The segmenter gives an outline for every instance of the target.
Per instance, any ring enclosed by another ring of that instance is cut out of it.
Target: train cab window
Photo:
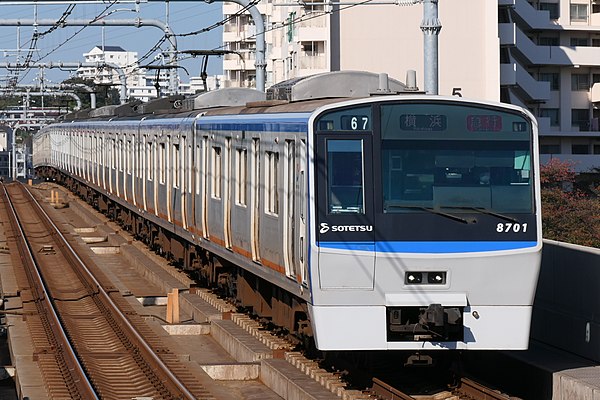
[[[468,212],[479,208],[496,212],[531,213],[533,209],[533,177],[531,173],[531,131],[525,119],[519,115],[490,109],[475,110],[453,105],[409,105],[382,106],[382,121],[386,121],[382,128],[381,157],[383,208],[385,213],[402,213],[423,212],[427,209],[439,209],[450,208],[457,212]]]
[[[364,214],[364,176],[363,145],[362,140],[328,139],[326,144],[327,150],[327,201],[329,214]]]

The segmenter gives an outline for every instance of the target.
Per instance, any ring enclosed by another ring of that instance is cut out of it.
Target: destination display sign
[[[400,117],[400,129],[407,131],[445,131],[447,127],[447,118],[445,115],[437,114],[402,114]]]

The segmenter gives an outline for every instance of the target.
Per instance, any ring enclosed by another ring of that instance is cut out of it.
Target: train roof
[[[168,118],[175,115],[179,117],[192,116],[202,113],[209,115],[242,114],[293,112],[311,112],[321,106],[353,98],[369,97],[374,95],[407,93],[416,93],[416,88],[409,88],[399,81],[388,78],[386,74],[380,74],[358,71],[337,71],[292,79],[273,85],[266,93],[248,88],[225,88],[202,93],[186,98],[181,95],[170,96],[143,103],[138,100],[126,104],[108,106],[71,113],[62,118],[63,121],[88,120],[135,120],[143,118]]]

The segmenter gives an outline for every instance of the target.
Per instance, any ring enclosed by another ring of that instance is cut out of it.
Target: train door
[[[319,249],[319,272],[321,289],[348,288],[373,289],[375,259],[374,220],[372,158],[372,136],[363,134],[318,134],[317,139],[316,170],[317,186],[317,238]]]
[[[131,147],[131,140],[126,133],[123,136],[123,147],[125,147],[125,150],[123,154],[123,197],[127,202],[131,197],[132,184],[131,181],[131,153],[133,149]]]
[[[142,141],[139,145],[139,162],[141,166],[141,171],[140,182],[142,187],[141,190],[141,198],[144,212],[148,210],[147,205],[147,180],[149,176],[148,170],[149,166],[149,158],[151,153],[150,148],[147,142],[147,135],[143,135],[141,138]],[[139,125],[138,130],[139,132]]]
[[[119,138],[118,134],[116,134],[115,160],[115,164],[114,177],[116,197],[120,197],[122,194],[120,187],[121,185],[121,175],[123,172],[123,165],[122,160],[124,153],[123,144],[123,140]]]
[[[208,170],[209,162],[209,153],[208,149],[209,145],[208,140],[208,136],[204,136],[202,140],[202,165],[201,182],[202,180],[201,189],[201,197],[202,201],[201,212],[202,230],[204,239],[209,239],[208,222],[208,203],[209,199],[208,192],[208,184],[209,174]]]
[[[100,165],[101,177],[102,189],[107,190],[106,178],[107,158],[108,147],[107,149],[108,141],[104,137],[102,133],[99,139],[101,159]]]
[[[296,236],[297,229],[295,221],[296,217],[295,213],[296,203],[296,167],[295,140],[286,140],[285,144],[284,153],[285,164],[284,167],[284,211],[283,215],[284,233],[284,260],[286,275],[291,278],[299,280],[297,276],[297,270],[295,249],[298,244]]]
[[[306,221],[308,209],[307,208],[308,203],[307,198],[308,194],[307,190],[306,157],[306,140],[300,140],[297,155],[298,153],[298,189],[297,194],[298,201],[297,208],[299,216],[297,219],[297,225],[298,227],[296,237],[298,244],[296,248],[296,255],[297,263],[301,276],[301,283],[307,284],[308,274],[306,259],[307,255],[306,237],[307,231]]]
[[[185,136],[182,136],[180,144],[181,146],[181,171],[179,178],[180,183],[179,185],[181,192],[181,213],[182,225],[184,229],[187,229],[187,193],[188,189],[187,184],[187,178],[191,172],[188,170],[189,156],[187,146],[187,141]]]
[[[258,138],[254,138],[252,141],[252,146],[251,153],[252,151],[251,174],[251,199],[252,203],[251,214],[251,241],[252,257],[255,262],[260,262],[259,242],[260,222],[260,189],[261,185],[260,176],[260,147]]]
[[[174,185],[178,183],[176,180],[178,171],[175,170],[179,168],[176,162],[175,158],[178,157],[179,151],[178,145],[172,144],[175,139],[170,136],[167,136],[167,141],[165,149],[166,156],[165,161],[166,181],[164,183],[167,219],[171,224],[173,221],[173,205],[174,199],[173,195],[174,189]]]
[[[223,192],[223,204],[224,226],[224,232],[225,248],[232,249],[231,219],[232,208],[231,205],[231,192],[232,172],[231,163],[232,159],[231,150],[231,138],[227,137],[225,142],[224,155]]]
[[[152,144],[152,152],[151,159],[153,163],[152,169],[154,178],[153,183],[153,200],[154,212],[157,217],[159,214],[159,205],[158,198],[159,188],[163,170],[161,170],[162,166],[159,162],[159,157],[161,161],[163,157],[158,155],[163,153],[159,150],[162,148],[162,144],[157,143],[158,136],[154,136],[154,140]]]

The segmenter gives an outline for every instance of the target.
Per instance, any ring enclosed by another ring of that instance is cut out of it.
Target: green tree
[[[571,162],[554,159],[541,167],[542,201],[543,233],[544,238],[593,247],[600,247],[600,200],[594,191],[584,191],[576,187],[576,180],[577,176],[574,170],[574,164]]]
[[[61,82],[66,85],[74,85],[73,89],[80,98],[82,102],[82,107],[83,109],[91,107],[90,92],[86,89],[82,87],[76,87],[76,85],[81,84],[91,88],[96,95],[97,108],[98,107],[109,105],[119,104],[119,90],[114,86],[96,85],[93,80],[78,77],[74,77]]]

